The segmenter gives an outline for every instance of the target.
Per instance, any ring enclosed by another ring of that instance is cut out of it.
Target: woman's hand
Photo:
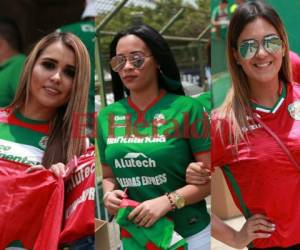
[[[65,168],[65,164],[58,162],[60,163],[53,164],[49,169],[49,171],[53,172],[57,177],[64,177],[66,173]],[[40,170],[47,169],[42,165],[34,165],[27,169],[26,172],[29,173]]]
[[[114,190],[112,191],[106,192],[103,198],[104,202],[104,204],[109,213],[109,214],[114,215],[116,214],[119,208],[122,199],[127,197],[127,195],[124,191],[120,190]]]
[[[168,213],[172,208],[169,199],[166,195],[165,195],[149,200],[145,201],[140,204],[129,214],[128,219],[139,225],[140,226],[146,227],[150,227],[159,219]]]
[[[186,182],[189,184],[197,185],[201,185],[205,184],[209,182],[211,178],[211,172],[209,168],[205,167],[203,163],[201,162],[193,162],[189,164],[186,171]]]
[[[255,239],[262,238],[267,238],[271,236],[271,235],[275,230],[275,225],[271,223],[269,219],[265,216],[260,214],[255,214],[246,221],[242,228],[239,232],[235,232],[234,242],[236,243],[236,247],[239,248],[243,248],[245,247],[251,242]]]

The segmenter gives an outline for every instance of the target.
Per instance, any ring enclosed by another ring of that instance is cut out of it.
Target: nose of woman
[[[52,81],[56,83],[60,83],[62,75],[61,77],[61,73],[62,74],[61,70],[57,69],[58,70],[55,70],[51,76],[51,81]]]

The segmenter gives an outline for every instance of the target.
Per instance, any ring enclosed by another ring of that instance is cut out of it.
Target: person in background
[[[212,12],[211,19],[212,28],[211,32],[216,34],[216,37],[219,38],[225,38],[227,29],[230,21],[228,7],[228,1],[226,0],[220,0],[218,6],[215,7]]]
[[[26,58],[26,56],[22,54],[22,40],[20,32],[17,26],[13,20],[9,18],[5,17],[0,17],[0,107],[4,107],[11,103],[15,95],[17,87],[19,82],[19,78]]]
[[[231,5],[229,9],[230,11],[230,16],[232,16],[238,9],[242,4],[246,2],[246,0],[235,0],[235,3]]]

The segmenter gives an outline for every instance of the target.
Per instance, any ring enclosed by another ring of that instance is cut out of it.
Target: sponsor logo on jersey
[[[156,113],[153,119],[153,125],[158,127],[166,123],[166,122],[164,114],[158,113],[157,115]]]
[[[94,173],[95,169],[95,164],[90,164],[92,165],[82,165],[81,167],[77,167],[74,171],[70,178],[68,182],[67,189],[67,193],[68,193],[76,187],[78,186],[93,173]]]
[[[246,116],[247,121],[250,123],[253,123],[248,126],[250,127],[243,127],[241,128],[244,133],[249,132],[247,131],[252,131],[262,127],[260,124],[253,124],[254,122],[253,118],[249,116]],[[257,116],[260,117],[260,115],[256,113]]]
[[[78,198],[72,203],[67,208],[65,212],[65,218],[67,218],[75,211],[78,206],[79,205],[84,202],[89,200],[94,201],[95,197],[95,189],[94,187],[90,187],[86,189],[82,192],[82,193],[79,198]]]
[[[81,27],[82,31],[85,32],[94,32],[95,31],[95,27],[93,25],[89,24],[82,24]]]
[[[115,115],[114,118],[115,121],[125,121],[126,119],[126,115]]]
[[[39,146],[43,149],[46,149],[47,144],[48,140],[48,136],[43,136],[39,142]]]
[[[297,101],[288,105],[288,109],[290,116],[294,119],[298,121],[300,121],[300,101]]]
[[[116,178],[118,182],[122,188],[131,187],[150,186],[158,186],[162,185],[168,181],[166,172],[161,174],[153,176],[138,176],[122,178]]]
[[[44,152],[40,149],[37,147],[20,143],[13,142],[1,139],[0,140],[0,158],[6,159],[17,162],[22,163],[29,165],[36,165],[41,164],[41,162]]]
[[[119,159],[115,159],[115,167],[118,168],[139,168],[143,167],[148,168],[156,167],[156,161],[154,160],[142,153],[129,153],[125,155],[124,158]]]
[[[153,143],[162,143],[166,142],[166,137],[163,135],[159,135],[161,136],[153,137],[154,136],[138,137],[134,136],[128,137],[124,136],[112,137],[107,138],[107,144],[132,144],[130,143],[134,144]]]
[[[251,124],[253,125],[249,125],[248,129],[247,127],[242,127],[242,131],[245,132],[256,130],[256,129],[261,128],[261,125],[259,124]]]

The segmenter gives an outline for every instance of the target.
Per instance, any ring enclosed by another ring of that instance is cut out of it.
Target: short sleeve
[[[194,100],[193,101],[193,105],[189,113],[189,132],[190,136],[189,140],[193,154],[201,152],[209,151],[211,146],[210,133],[210,124],[209,117],[208,113],[204,110],[203,106],[198,102]]]
[[[300,83],[300,59],[299,55],[294,52],[290,51],[289,53],[290,61],[291,59],[292,75],[292,80],[295,82]]]

